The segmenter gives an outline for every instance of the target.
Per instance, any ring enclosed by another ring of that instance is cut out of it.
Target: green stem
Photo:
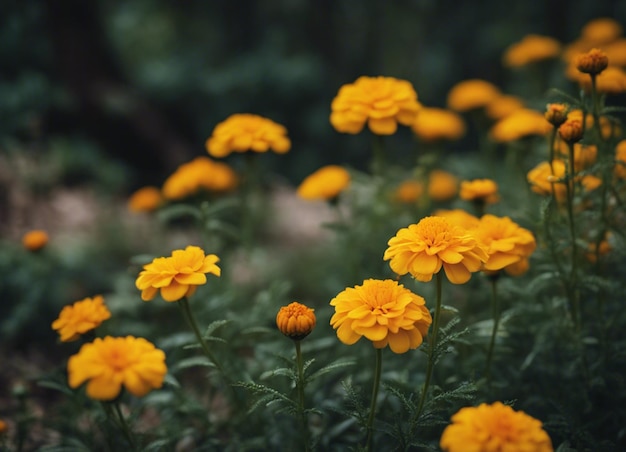
[[[495,340],[496,338],[500,320],[500,303],[497,294],[497,276],[491,277],[490,278],[492,293],[492,312],[493,322],[494,322],[489,345],[487,356],[486,368],[485,373],[488,385],[490,385],[491,379],[491,366],[495,344]]]
[[[366,447],[368,452],[372,452],[373,425],[380,383],[382,367],[382,348],[376,348],[376,359],[373,385],[370,408],[367,424],[367,432]]]
[[[305,451],[309,451],[309,432],[307,422],[307,417],[305,413],[305,393],[304,370],[303,359],[301,351],[301,340],[295,340],[296,356],[296,361],[298,376],[297,386],[298,396],[298,416],[300,420],[300,425]]]
[[[573,200],[575,193],[575,182],[574,178],[575,174],[574,161],[574,144],[568,143],[569,158],[568,167],[568,173],[566,179],[567,209],[571,244],[572,248],[571,255],[571,267],[567,290],[571,306],[574,324],[577,330],[579,330],[580,324],[579,305],[578,294],[574,287],[576,283],[577,263],[578,259],[574,212],[573,211]]]
[[[138,449],[131,430],[122,413],[118,402],[101,402],[104,409],[108,419],[116,425],[122,432],[132,450],[138,450]]]
[[[384,140],[382,135],[375,135],[373,139],[372,150],[373,154],[372,158],[371,169],[373,176],[378,176],[382,177],[384,175],[385,167]]]

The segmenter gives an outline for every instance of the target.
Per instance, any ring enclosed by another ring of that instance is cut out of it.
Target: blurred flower
[[[142,397],[152,390],[161,387],[167,370],[164,352],[158,349],[145,339],[131,336],[123,337],[114,337],[108,336],[103,339],[97,338],[91,343],[83,344],[78,353],[70,357],[68,364],[68,378],[70,387],[76,388],[88,380],[86,389],[88,397],[98,400],[113,400],[120,394],[122,387],[135,396]]]
[[[281,307],[276,317],[276,324],[281,333],[294,340],[302,340],[312,332],[316,324],[316,318],[314,310],[298,302],[293,302],[288,305]]]
[[[527,180],[532,191],[544,196],[549,195],[554,191],[555,197],[560,202],[566,200],[566,187],[562,179],[565,175],[565,161],[558,159],[554,159],[551,163],[546,161],[542,162],[537,165],[527,173]]]
[[[86,298],[62,309],[59,316],[52,324],[52,328],[58,332],[62,342],[69,342],[78,339],[81,335],[98,327],[104,321],[110,318],[111,314],[105,304],[102,296],[98,295],[91,298]]]
[[[596,44],[603,44],[608,43],[618,38],[622,33],[622,27],[619,22],[612,18],[605,17],[603,18],[597,18],[592,20],[585,24],[581,31],[581,38],[585,41]]]
[[[502,95],[495,98],[486,105],[485,110],[486,115],[493,120],[500,120],[516,111],[524,108],[524,101],[519,97],[511,95]]]
[[[475,216],[462,209],[454,209],[448,210],[444,209],[440,209],[434,212],[434,216],[439,216],[447,218],[451,223],[458,225],[465,229],[469,230],[477,228],[479,224],[480,220]]]
[[[524,37],[522,40],[511,45],[507,48],[503,56],[504,65],[510,67],[519,67],[528,65],[528,64],[556,57],[559,53],[561,49],[561,45],[556,39],[546,36],[531,34]]]
[[[446,171],[435,169],[430,172],[428,184],[428,196],[435,201],[445,201],[454,198],[458,192],[458,186],[459,182],[457,177]]]
[[[427,333],[432,321],[431,315],[425,305],[425,300],[397,282],[389,279],[383,280],[368,279],[363,281],[363,285],[352,288],[347,288],[330,301],[330,305],[335,307],[335,312],[330,321],[331,326],[337,330],[337,335],[341,342],[351,346],[364,336],[373,343],[374,348],[383,348],[388,345],[393,352],[400,354],[419,347]]]
[[[297,189],[297,193],[301,198],[309,200],[331,200],[337,197],[343,191],[347,188],[350,183],[351,179],[350,173],[343,167],[336,165],[328,165],[319,169],[305,178]]]
[[[613,249],[610,241],[611,233],[606,233],[603,239],[598,244],[594,242],[590,242],[585,253],[585,257],[588,261],[592,263],[596,263],[598,257],[604,256],[610,253]]]
[[[0,434],[1,434],[5,433],[8,429],[7,423],[4,420],[0,419]]]
[[[616,160],[614,172],[615,176],[621,179],[626,179],[626,139],[621,141],[616,145],[615,154],[615,162]]]
[[[221,270],[216,264],[220,259],[214,254],[205,255],[202,249],[196,246],[188,246],[183,250],[174,250],[170,257],[162,257],[156,258],[150,263],[144,266],[136,281],[136,287],[142,291],[141,296],[142,300],[147,301],[152,300],[159,290],[163,300],[170,302],[178,301],[182,298],[192,296],[198,286],[206,283],[207,279],[205,274],[210,273],[220,277]]]
[[[406,180],[399,185],[396,189],[394,193],[394,199],[400,202],[408,204],[416,202],[421,196],[423,192],[423,184],[418,181],[414,180]]]
[[[580,143],[574,143],[574,168],[576,172],[578,172],[588,168],[596,162],[598,149],[596,145],[587,145]],[[559,140],[555,148],[555,152],[557,156],[568,158],[569,156],[569,149],[567,144],[563,141]]]
[[[496,452],[513,451],[536,452],[552,452],[553,448],[550,438],[543,428],[541,422],[521,411],[514,411],[511,407],[498,402],[489,405],[484,403],[476,407],[469,407],[461,408],[451,419],[452,423],[445,428],[440,440],[440,447],[446,452]]]
[[[626,39],[623,38],[602,46],[602,48],[607,56],[609,61],[612,66],[617,66],[621,67],[626,66]]]
[[[448,108],[459,112],[463,112],[484,107],[497,98],[501,96],[500,90],[494,85],[484,80],[478,79],[469,79],[461,82],[452,87],[448,94],[447,101]]]
[[[593,48],[586,53],[578,55],[575,60],[576,67],[581,72],[587,74],[596,75],[602,72],[608,67],[609,61],[607,55],[599,49]]]
[[[42,230],[31,230],[24,234],[22,238],[22,243],[25,248],[30,251],[37,251],[41,249],[46,246],[49,240],[49,237],[46,231]]]
[[[495,123],[490,131],[490,136],[497,142],[501,143],[519,140],[525,137],[536,135],[544,136],[551,130],[551,126],[546,120],[543,114],[537,111],[528,109],[519,109]]]
[[[237,187],[238,181],[236,173],[231,167],[222,162],[217,162],[205,157],[198,157],[193,160],[178,167],[166,180],[163,186],[163,194],[166,199],[175,200],[181,199],[195,194],[203,189],[212,192],[224,192],[232,190]]]
[[[555,127],[559,128],[558,127],[567,120],[568,112],[568,105],[559,103],[550,103],[546,105],[546,110],[544,114],[545,119],[551,124]]]
[[[566,143],[571,144],[578,142],[582,139],[584,130],[582,120],[577,118],[573,119],[568,118],[564,123],[559,126],[558,131],[559,135]]]
[[[499,217],[488,214],[481,217],[479,225],[474,232],[476,236],[487,248],[488,259],[484,265],[484,269],[488,271],[508,270],[509,267],[523,260],[527,260],[534,251],[536,247],[536,242],[532,233],[528,230],[519,226],[508,217]],[[515,268],[516,271],[520,269]],[[516,272],[515,275],[520,274]]]
[[[461,183],[459,195],[461,199],[468,201],[479,201],[488,204],[496,203],[499,199],[498,190],[498,186],[496,182],[490,179],[476,179],[469,181],[462,181]]]
[[[607,140],[611,138],[620,136],[622,132],[618,122],[611,118],[606,116],[600,116],[599,121],[601,135],[603,139]],[[578,119],[582,121],[582,110],[576,109],[569,112],[566,119]],[[585,118],[585,130],[590,130],[594,124],[594,119],[592,114],[588,113]]]
[[[621,68],[614,66],[609,66],[595,77],[596,83],[596,89],[598,93],[615,94],[619,94],[626,91],[626,72]],[[566,70],[566,77],[577,83],[581,88],[587,92],[590,92],[592,84],[591,79],[588,75],[578,71],[575,64],[571,63]]]
[[[206,149],[211,156],[218,158],[225,157],[234,152],[241,152],[251,151],[261,153],[266,152],[270,149],[279,154],[283,154],[289,151],[292,145],[287,135],[287,131],[285,127],[271,120],[258,115],[242,113],[232,115],[215,127],[211,136],[206,140]]]
[[[402,275],[409,273],[417,280],[426,282],[431,280],[433,275],[443,268],[449,281],[454,284],[463,284],[469,280],[472,272],[480,270],[482,263],[489,259],[486,250],[477,240],[473,234],[444,217],[430,216],[422,219],[417,223],[401,229],[388,242],[389,246],[383,256],[383,260],[390,260],[391,269],[397,274]]]
[[[460,139],[465,134],[466,128],[462,117],[455,112],[449,110],[438,108],[428,108],[424,107],[419,112],[411,127],[414,133],[422,140],[428,142],[443,140],[448,140],[452,141]]]
[[[133,212],[150,212],[155,210],[163,203],[163,197],[160,190],[156,187],[150,186],[140,188],[129,197],[127,205],[129,210]]]
[[[361,132],[366,123],[372,133],[379,135],[391,135],[396,132],[398,123],[409,127],[414,121],[417,113],[421,106],[417,99],[417,94],[410,82],[390,77],[373,77],[361,76],[354,83],[343,85],[339,90],[331,105],[330,123],[338,132],[354,134]]]

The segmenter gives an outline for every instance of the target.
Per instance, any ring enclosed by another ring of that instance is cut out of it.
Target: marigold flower
[[[331,105],[330,123],[339,132],[353,134],[357,134],[361,132],[366,123],[372,133],[379,135],[391,135],[396,132],[398,123],[409,127],[414,121],[417,113],[421,106],[417,99],[417,94],[410,82],[390,77],[373,77],[361,76],[354,83],[343,85],[339,90]]]
[[[59,316],[52,324],[52,328],[58,332],[62,342],[69,342],[78,339],[81,335],[98,327],[104,321],[110,318],[111,314],[105,304],[102,296],[98,295],[91,298],[86,298],[62,309]]]
[[[575,62],[577,68],[580,72],[593,75],[597,75],[603,71],[608,67],[609,61],[607,56],[601,49],[594,48],[586,53],[577,56]]]
[[[454,198],[457,194],[459,181],[457,177],[446,171],[436,169],[431,171],[429,175],[428,186],[428,196],[435,201],[446,201]]]
[[[567,120],[568,114],[568,107],[566,104],[556,103],[550,103],[546,105],[546,110],[544,114],[545,119],[552,125],[557,128]]]
[[[447,218],[451,223],[458,225],[467,230],[471,230],[476,228],[480,225],[480,220],[475,216],[462,209],[439,209],[434,212],[434,216],[439,216]]]
[[[463,112],[484,107],[497,98],[501,96],[500,90],[493,84],[484,80],[478,79],[469,79],[461,82],[455,85],[448,93],[447,102],[448,107],[459,112]]]
[[[532,191],[541,195],[551,195],[553,191],[557,200],[563,202],[566,198],[566,187],[562,179],[565,175],[566,169],[565,161],[558,159],[554,159],[551,163],[546,161],[541,162],[527,173],[527,180]]]
[[[590,21],[581,29],[581,38],[585,41],[597,44],[602,44],[610,42],[618,38],[622,34],[623,30],[619,22],[614,19],[606,17],[601,18],[597,18]]]
[[[414,133],[422,140],[427,142],[431,142],[439,140],[448,140],[452,141],[460,139],[466,133],[466,127],[463,118],[457,113],[449,110],[438,108],[428,108],[424,107],[419,112],[411,127]]]
[[[163,195],[166,199],[175,200],[181,199],[195,194],[202,190],[206,190],[210,192],[226,192],[232,190],[237,187],[238,181],[237,175],[233,169],[225,163],[212,160],[207,157],[197,157],[191,161],[180,165],[166,180],[162,189]]]
[[[621,179],[626,179],[626,139],[621,141],[616,145],[615,154],[615,165],[614,172],[615,176]]]
[[[214,254],[205,255],[202,249],[196,246],[188,246],[183,250],[174,250],[170,257],[157,257],[150,263],[144,266],[136,281],[136,287],[142,291],[141,296],[142,300],[147,301],[152,300],[159,291],[164,301],[173,302],[192,295],[199,285],[205,284],[207,280],[205,273],[210,273],[220,277],[221,269],[216,265],[220,258]]]
[[[618,137],[621,133],[621,128],[617,122],[606,116],[600,116],[599,119],[601,137],[607,140],[613,137]],[[569,112],[566,119],[577,119],[583,121],[582,110],[576,109]],[[592,114],[589,113],[585,116],[584,125],[585,130],[590,130],[594,125],[594,119]]]
[[[516,411],[500,402],[496,402],[490,405],[484,403],[476,407],[464,407],[451,417],[452,423],[445,428],[440,440],[440,447],[446,452],[495,452],[514,451],[537,452],[552,452],[553,448],[550,438],[543,428],[541,422],[521,411]]]
[[[499,201],[498,186],[496,182],[490,179],[476,179],[469,181],[462,181],[459,194],[460,198],[467,201],[477,201],[489,204],[495,203]]]
[[[526,109],[519,109],[495,123],[490,132],[490,136],[497,142],[501,143],[519,140],[525,137],[536,135],[543,136],[547,134],[551,129],[550,124],[545,119],[544,115],[537,111]]]
[[[603,46],[603,50],[607,56],[610,63],[613,66],[623,67],[626,66],[626,39],[623,38],[610,43]]]
[[[587,145],[580,143],[574,143],[574,168],[576,172],[578,172],[588,168],[594,164],[597,160],[598,148],[594,145]],[[569,158],[569,145],[560,139],[555,147],[555,153],[557,156]]]
[[[495,98],[485,106],[485,112],[487,116],[493,120],[500,120],[518,110],[525,108],[524,101],[519,97],[511,95],[502,95]]]
[[[24,234],[22,238],[22,243],[25,249],[32,251],[37,251],[41,249],[46,246],[49,240],[49,237],[46,231],[42,230],[31,230]]]
[[[331,326],[337,330],[337,336],[342,343],[349,345],[354,344],[364,336],[373,343],[374,348],[383,348],[388,345],[393,352],[400,354],[419,347],[427,333],[432,321],[431,315],[425,305],[425,300],[396,281],[368,279],[363,281],[363,285],[352,288],[347,288],[330,301],[330,305],[335,307],[335,312],[330,321]]]
[[[8,428],[7,423],[3,420],[0,419],[0,434],[2,434],[8,430]]]
[[[609,66],[604,70],[595,76],[596,83],[595,88],[598,93],[613,94],[619,94],[626,91],[626,72],[621,68],[614,66]],[[592,87],[591,77],[585,73],[581,73],[577,68],[574,59],[567,67],[565,73],[567,78],[577,83],[585,92],[590,92]]]
[[[581,120],[576,118],[572,119],[568,118],[564,123],[559,126],[558,131],[559,135],[566,143],[571,144],[575,143],[581,140],[583,136],[583,124]]]
[[[547,36],[543,36],[534,34],[530,34],[521,39],[522,40],[511,45],[507,48],[503,56],[503,62],[505,66],[512,67],[521,67],[535,62],[557,57],[561,49],[561,44],[555,39]]]
[[[316,324],[316,318],[314,310],[298,302],[293,302],[288,305],[281,307],[276,317],[276,323],[279,330],[286,336],[294,340],[302,340],[312,332]]]
[[[417,280],[426,282],[431,280],[433,275],[443,269],[449,281],[454,284],[464,284],[470,279],[472,273],[480,270],[483,263],[489,258],[485,248],[471,233],[444,217],[430,216],[422,219],[417,223],[401,229],[388,242],[389,246],[383,256],[383,260],[390,260],[390,266],[395,273],[402,275],[409,273]]]
[[[84,344],[76,355],[71,356],[68,362],[68,378],[70,387],[76,388],[87,381],[86,393],[90,398],[98,400],[111,400],[116,398],[123,387],[134,396],[141,397],[153,390],[161,387],[167,370],[164,352],[158,349],[150,342],[145,339],[131,336],[123,337],[114,337],[108,336],[104,338],[97,338],[91,343]]]
[[[292,145],[287,135],[287,128],[271,120],[258,115],[243,113],[232,115],[215,127],[211,136],[206,140],[206,149],[211,156],[218,158],[225,157],[234,152],[242,152],[251,151],[259,153],[266,152],[270,149],[279,154],[283,154],[289,151]]]
[[[150,212],[155,210],[163,203],[163,197],[159,188],[151,186],[146,186],[137,190],[129,197],[127,205],[129,210],[133,212]]]
[[[418,181],[414,180],[408,180],[401,183],[396,189],[394,193],[394,199],[400,202],[408,204],[416,202],[421,196],[423,192],[423,184]]]
[[[343,167],[336,165],[328,165],[319,169],[305,178],[297,189],[297,193],[301,198],[309,200],[331,200],[335,198],[350,185],[351,178],[350,173]]]

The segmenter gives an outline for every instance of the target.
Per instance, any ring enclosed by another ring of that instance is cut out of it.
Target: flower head
[[[207,157],[197,157],[191,161],[183,164],[176,169],[166,180],[162,188],[164,197],[171,200],[178,200],[195,194],[202,190],[213,192],[225,192],[235,189],[238,183],[237,175],[233,169],[225,163],[212,160]]]
[[[366,279],[362,285],[351,288],[347,288],[330,301],[330,305],[335,307],[335,312],[330,321],[331,326],[336,329],[339,340],[345,344],[351,345],[357,342],[363,336],[372,341],[375,348],[383,348],[388,345],[393,352],[399,354],[418,347],[426,335],[432,320],[424,299],[397,282],[392,280],[384,280]]]
[[[584,41],[596,44],[602,44],[610,42],[618,38],[622,34],[623,30],[619,22],[612,18],[604,17],[600,17],[592,20],[585,24],[581,31],[581,37]]]
[[[536,452],[552,452],[553,448],[550,438],[543,428],[541,422],[521,411],[516,411],[500,402],[496,402],[490,405],[484,403],[476,407],[464,407],[451,417],[452,423],[445,428],[440,440],[440,447],[446,452],[498,452],[513,451]]]
[[[448,107],[455,111],[462,112],[482,108],[501,95],[500,90],[493,84],[484,80],[478,79],[469,79],[461,82],[455,85],[448,93],[447,102]]]
[[[449,110],[438,108],[422,108],[419,112],[411,127],[414,133],[423,141],[430,142],[440,140],[450,140],[452,141],[460,139],[465,133],[466,127],[462,117],[457,113]]]
[[[520,41],[513,44],[507,48],[504,54],[503,59],[505,66],[512,67],[518,67],[525,66],[531,63],[557,57],[561,49],[561,45],[556,39],[546,36],[531,34],[526,36]]]
[[[342,133],[357,134],[361,132],[366,123],[372,133],[379,135],[391,135],[396,132],[398,124],[409,126],[413,123],[421,106],[417,99],[417,94],[410,82],[390,77],[373,77],[361,76],[354,83],[343,85],[332,102],[331,109],[330,122],[337,131]]]
[[[30,251],[37,251],[41,249],[46,246],[49,240],[49,237],[46,231],[42,230],[31,230],[23,235],[22,240],[22,244],[24,248]]]
[[[1,435],[6,432],[8,428],[7,424],[4,420],[0,419],[0,435]]]
[[[420,222],[401,229],[388,242],[389,246],[383,256],[383,260],[390,260],[390,266],[395,273],[402,275],[409,273],[419,281],[430,281],[433,275],[443,269],[449,281],[454,284],[462,284],[468,281],[472,273],[480,270],[483,262],[488,259],[488,255],[484,247],[471,233],[444,217],[432,216],[423,218]]]
[[[566,104],[556,103],[550,103],[546,105],[546,110],[544,116],[549,123],[558,128],[562,124],[567,120],[568,112],[568,107]]]
[[[62,309],[59,316],[52,324],[52,328],[58,332],[62,342],[69,342],[78,339],[81,335],[98,327],[104,321],[110,318],[111,314],[105,304],[102,296],[99,295],[92,298],[86,298]]]
[[[571,144],[575,143],[581,140],[583,136],[584,129],[582,120],[576,118],[572,119],[568,119],[558,127],[558,131],[559,135],[566,143]]]
[[[297,189],[297,193],[301,198],[309,200],[330,200],[336,198],[341,192],[347,188],[351,180],[350,173],[343,167],[336,165],[329,165],[323,167],[306,177]]]
[[[615,151],[615,165],[614,172],[615,176],[621,179],[626,179],[626,139],[620,141],[617,145]]]
[[[554,193],[556,199],[560,202],[565,200],[567,195],[567,189],[562,179],[565,175],[566,167],[564,160],[554,159],[551,163],[546,161],[541,162],[527,173],[527,179],[533,192],[546,196]]]
[[[511,95],[500,95],[489,102],[485,107],[485,112],[488,117],[494,120],[500,120],[518,110],[525,108],[525,105],[523,100],[517,96]]]
[[[408,204],[416,202],[422,195],[423,191],[423,184],[418,181],[414,180],[406,180],[399,185],[396,189],[394,193],[394,199],[400,202]]]
[[[258,115],[242,113],[244,114],[233,114],[215,127],[211,136],[206,140],[206,149],[211,156],[218,158],[225,157],[234,152],[241,152],[251,151],[259,153],[266,152],[270,149],[279,154],[283,154],[289,151],[292,145],[287,135],[287,131],[285,127],[271,120]]]
[[[281,307],[276,317],[276,323],[279,330],[286,336],[294,340],[301,340],[310,334],[316,325],[316,318],[314,310],[298,302],[293,302],[288,305]]]
[[[475,216],[462,209],[440,209],[435,211],[434,215],[438,216],[445,217],[452,223],[458,225],[467,230],[472,230],[478,227],[480,223],[480,219]]]
[[[551,126],[545,119],[544,115],[537,111],[528,109],[519,109],[495,123],[490,131],[490,136],[497,142],[501,143],[519,140],[525,137],[536,135],[544,136],[551,130]]]
[[[459,195],[461,199],[468,201],[477,201],[489,204],[495,203],[499,200],[498,191],[498,186],[496,182],[490,179],[476,179],[469,181],[462,181]]]
[[[606,69],[609,63],[608,56],[604,52],[596,48],[594,48],[586,53],[578,55],[575,60],[576,67],[580,72],[593,75],[597,75]]]
[[[129,197],[127,205],[129,210],[132,212],[150,212],[155,210],[163,203],[163,197],[159,188],[151,186],[146,186],[137,190]]]
[[[202,249],[196,246],[188,246],[183,250],[174,250],[170,257],[162,257],[156,258],[150,263],[144,266],[136,281],[136,287],[142,291],[141,298],[145,301],[152,300],[159,291],[164,301],[173,302],[192,295],[198,286],[206,283],[207,279],[205,274],[210,273],[220,277],[221,269],[216,265],[220,258],[214,254],[205,255]]]
[[[76,355],[71,356],[68,362],[68,378],[70,387],[75,388],[88,381],[86,389],[88,397],[98,400],[111,400],[117,397],[123,387],[132,394],[138,397],[142,397],[152,390],[161,387],[167,370],[164,352],[158,349],[151,343],[145,339],[131,336],[123,337],[114,337],[108,336],[104,338],[97,338],[91,343],[84,344]]]
[[[430,172],[428,180],[428,196],[435,201],[444,201],[452,199],[457,195],[459,182],[457,177],[447,171],[435,169]]]

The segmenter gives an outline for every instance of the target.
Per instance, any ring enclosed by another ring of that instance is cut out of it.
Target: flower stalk
[[[307,421],[307,417],[305,411],[305,392],[304,367],[303,358],[301,350],[301,340],[294,340],[296,352],[297,381],[298,403],[298,415],[300,422],[301,435],[305,451],[309,451],[309,433]]]
[[[381,377],[382,367],[382,348],[376,348],[376,355],[373,385],[369,413],[367,423],[367,427],[366,450],[369,452],[373,450],[373,424],[374,420]]]
[[[490,276],[492,303],[492,310],[493,326],[489,345],[487,355],[485,374],[487,380],[487,384],[490,385],[491,381],[491,365],[493,357],[493,353],[495,346],[495,340],[496,338],[500,320],[500,303],[497,291],[497,285],[498,275]]]

